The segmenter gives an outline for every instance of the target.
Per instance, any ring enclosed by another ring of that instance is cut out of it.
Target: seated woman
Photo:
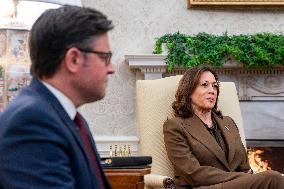
[[[252,174],[246,151],[241,141],[238,128],[233,120],[229,117],[225,116],[218,110],[217,103],[219,92],[219,83],[218,78],[214,71],[207,67],[200,67],[187,70],[180,82],[175,96],[176,100],[174,101],[172,106],[175,113],[175,117],[164,122],[164,140],[168,156],[174,167],[175,171],[175,181],[178,188],[215,189],[284,189],[284,177],[279,173],[275,171],[268,171],[256,174]]]

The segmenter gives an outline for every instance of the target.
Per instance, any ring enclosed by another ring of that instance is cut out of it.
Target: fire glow
[[[263,150],[259,150],[249,149],[248,152],[249,163],[251,167],[251,168],[254,172],[255,173],[263,172],[264,171],[271,170],[271,167],[269,165],[267,160],[261,160],[263,159],[259,156],[265,152]]]

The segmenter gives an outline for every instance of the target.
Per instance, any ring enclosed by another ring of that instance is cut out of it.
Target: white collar
[[[75,116],[77,111],[75,106],[73,102],[64,94],[60,91],[51,85],[41,80],[41,81],[50,91],[58,100],[71,119],[72,120],[74,120]]]

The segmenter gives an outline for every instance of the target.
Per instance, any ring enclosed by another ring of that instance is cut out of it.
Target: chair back
[[[178,76],[173,76],[155,80],[138,80],[136,83],[136,93],[137,97],[136,101],[137,105],[137,115],[138,127],[140,138],[139,155],[149,155],[153,157],[151,173],[152,174],[167,176],[173,178],[174,174],[172,165],[167,156],[163,136],[163,124],[167,118],[171,118],[174,116],[172,107],[172,103],[175,99],[175,95],[179,82],[183,75],[176,75]],[[232,117],[238,126],[244,145],[245,143],[244,132],[240,108],[236,88],[234,82],[220,82],[220,92],[218,105],[223,114]]]

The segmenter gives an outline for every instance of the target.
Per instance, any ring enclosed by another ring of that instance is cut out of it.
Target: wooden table
[[[144,189],[144,175],[148,174],[152,171],[151,170],[150,168],[142,168],[140,169],[104,169],[104,172],[108,179],[113,189]]]

